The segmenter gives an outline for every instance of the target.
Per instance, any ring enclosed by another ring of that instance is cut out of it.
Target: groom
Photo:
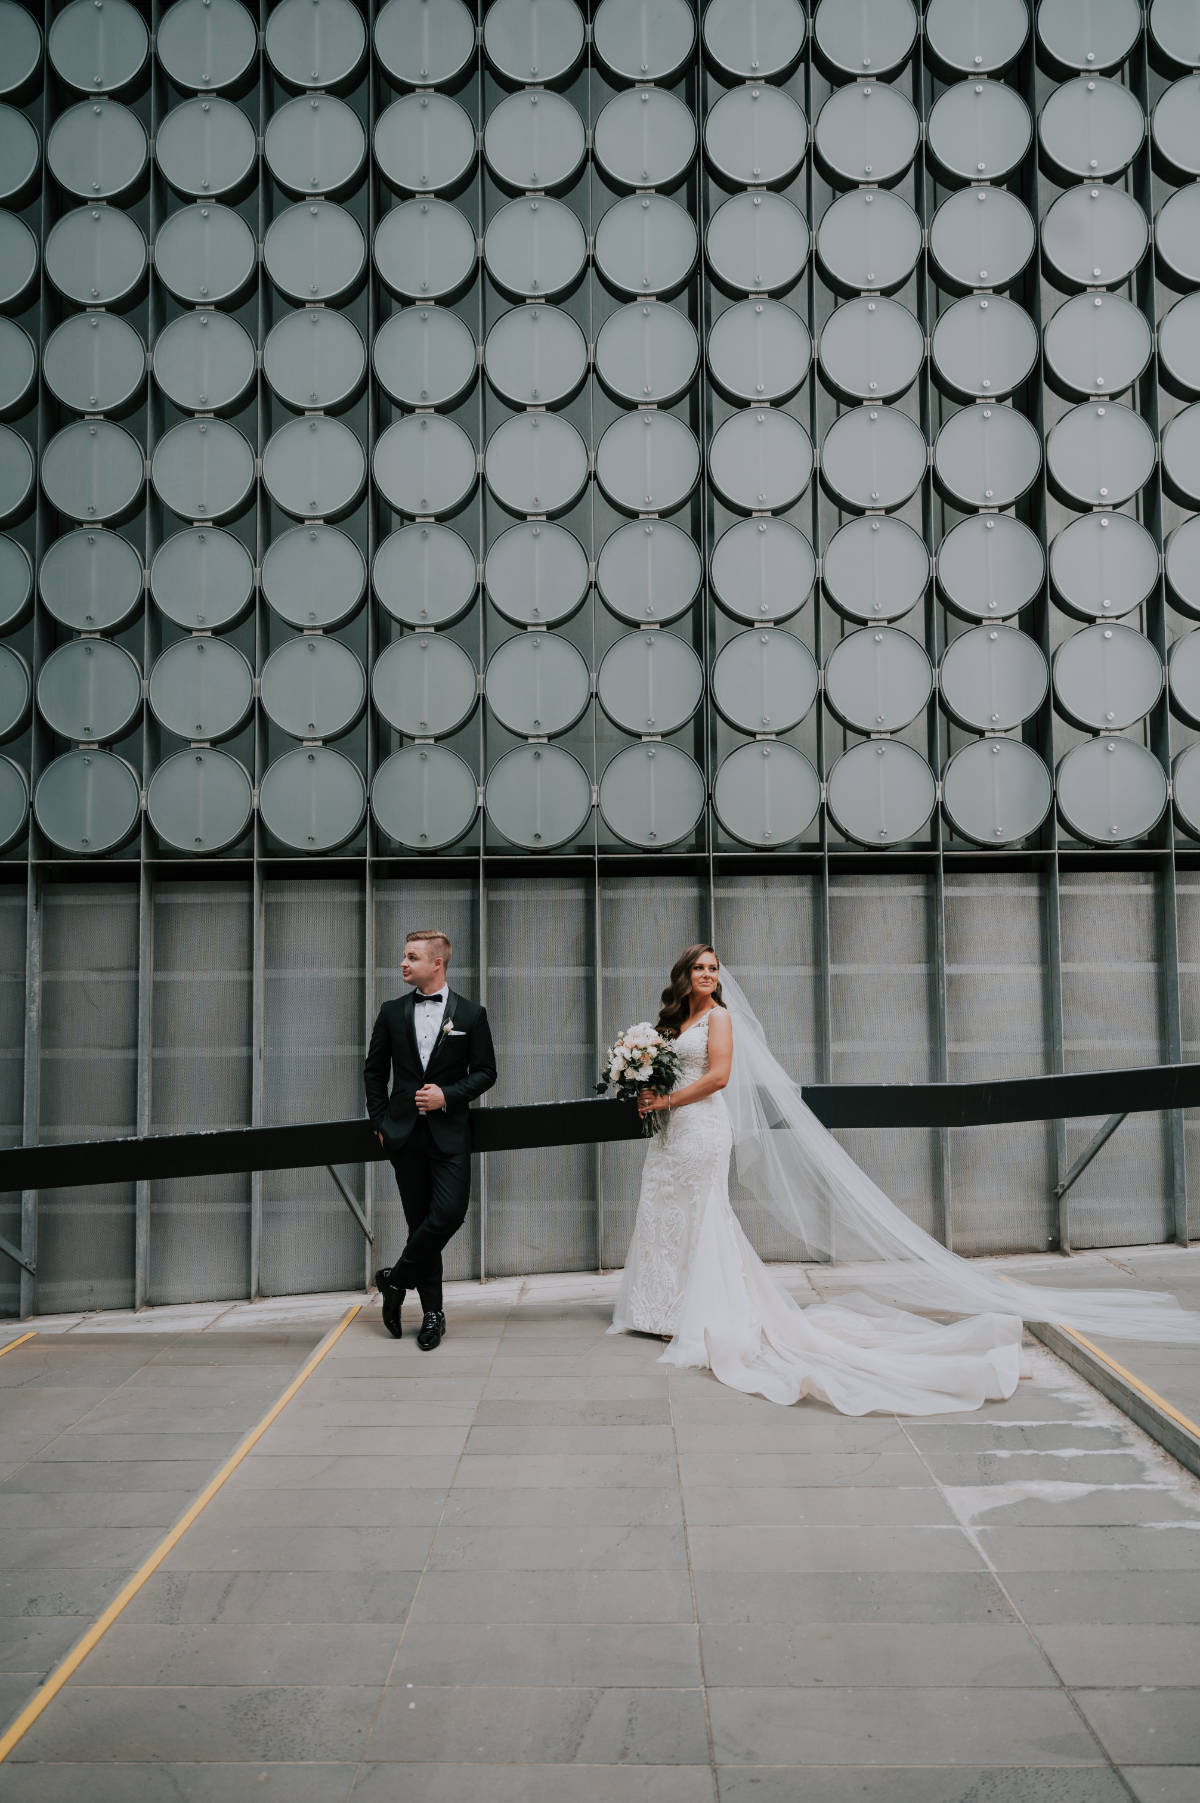
[[[424,1315],[416,1342],[422,1350],[436,1349],[445,1332],[441,1252],[465,1219],[470,1197],[469,1103],[494,1085],[497,1075],[495,1054],[485,1009],[450,989],[445,975],[453,947],[444,932],[424,930],[407,935],[400,974],[412,993],[383,1003],[374,1027],[364,1067],[367,1107],[373,1128],[393,1164],[409,1234],[397,1263],[376,1272],[376,1282],[383,1297],[383,1322],[393,1337],[401,1337],[401,1308],[407,1289],[416,1288]]]

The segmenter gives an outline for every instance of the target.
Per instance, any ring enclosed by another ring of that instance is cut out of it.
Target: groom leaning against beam
[[[383,1301],[382,1320],[393,1337],[401,1337],[401,1307],[408,1289],[417,1289],[424,1316],[416,1341],[422,1351],[436,1348],[446,1331],[442,1284],[442,1251],[467,1216],[471,1178],[468,1105],[497,1081],[496,1059],[485,1009],[450,989],[445,973],[453,949],[445,934],[433,929],[408,934],[400,972],[411,993],[381,1005],[363,1069],[369,1118],[395,1170],[409,1236],[397,1262],[375,1273]]]

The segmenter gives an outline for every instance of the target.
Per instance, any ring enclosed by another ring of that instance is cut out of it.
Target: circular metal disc
[[[1046,439],[1047,475],[1053,487],[1063,500],[1081,506],[1107,505],[1119,506],[1144,486],[1154,471],[1155,441],[1149,426],[1130,408],[1115,402],[1085,403],[1071,409],[1052,429]]]
[[[392,400],[409,407],[451,407],[461,400],[473,385],[478,367],[474,334],[461,318],[443,307],[407,308],[391,315],[376,335],[371,356],[376,377]]]
[[[630,405],[645,404],[670,405],[690,388],[699,366],[699,341],[694,327],[684,314],[667,304],[655,301],[640,301],[628,304],[607,317],[600,329],[595,342],[595,364],[600,381],[612,396]]]
[[[158,656],[149,675],[148,698],[151,709],[162,728],[184,739],[217,741],[229,736],[242,726],[254,705],[254,675],[248,660],[236,647],[222,639],[199,635],[177,641]]]
[[[1068,190],[1053,203],[1041,224],[1042,245],[1049,271],[1059,285],[1070,289],[1094,287],[1117,288],[1124,283],[1141,262],[1149,246],[1149,224],[1134,198],[1123,192],[1103,185],[1086,184]]]
[[[490,658],[484,676],[484,690],[489,708],[502,727],[521,736],[554,737],[570,729],[581,719],[590,702],[591,678],[586,661],[571,642],[552,633],[522,633],[500,646]]]
[[[223,420],[187,420],[168,431],[155,447],[151,463],[151,481],[161,501],[179,517],[193,522],[228,519],[243,509],[253,492],[256,472],[254,451],[242,434]]]
[[[114,101],[104,99],[79,103],[59,116],[48,134],[46,156],[51,173],[66,192],[85,200],[110,200],[124,194],[143,178],[149,161],[149,147],[145,129],[136,113]]]
[[[968,743],[952,756],[943,773],[943,810],[954,832],[974,843],[984,845],[1011,843],[1032,836],[1050,812],[1053,795],[1052,776],[1033,748],[1013,739],[993,738]]]
[[[24,222],[11,212],[0,212],[0,309],[16,308],[32,287],[37,273],[39,257],[37,241]],[[60,233],[65,220],[53,229]],[[49,240],[47,246],[49,268]]]
[[[950,289],[1006,288],[1014,283],[1028,264],[1036,248],[1037,234],[1032,215],[1020,200],[1003,189],[972,186],[952,195],[937,208],[930,229],[930,255],[941,282]]]
[[[24,771],[9,758],[0,758],[0,851],[8,850],[24,835],[29,809],[28,783]]]
[[[34,456],[25,440],[10,428],[0,426],[0,523],[6,523],[27,511],[34,494]],[[63,454],[60,459],[65,466],[57,483],[59,490],[70,498],[75,492],[75,485],[71,477],[71,467],[75,460]],[[53,440],[45,454],[47,458],[55,451],[57,440]]]
[[[257,246],[253,231],[241,216],[225,206],[201,204],[184,208],[169,217],[159,230],[154,245],[154,267],[167,289],[178,299],[189,305],[224,304],[234,299],[253,278],[257,262]]]
[[[704,669],[691,647],[671,633],[638,631],[626,635],[608,649],[597,671],[597,694],[601,707],[612,722],[629,734],[667,734],[676,731],[694,716],[704,693]]]
[[[1032,144],[1034,122],[1022,97],[1003,83],[981,80],[960,82],[946,89],[930,111],[927,128],[930,153],[944,174],[953,180],[964,182],[1004,180],[1021,162]]]
[[[453,86],[474,63],[476,51],[476,26],[473,12],[459,0],[439,0],[435,6],[428,0],[388,0],[377,14],[374,30],[375,53],[385,73],[397,86]]]
[[[29,10],[17,0],[3,0],[0,4],[0,41],[4,42],[5,54],[4,67],[0,77],[0,96],[6,96],[23,90],[34,81],[40,70],[42,47],[40,28]]]
[[[254,343],[239,322],[213,308],[179,315],[158,335],[153,352],[153,375],[158,386],[180,411],[222,412],[235,407],[253,383],[258,369]]]
[[[679,507],[691,494],[700,476],[701,450],[693,432],[672,414],[641,410],[618,419],[604,432],[596,451],[596,476],[603,493],[619,510],[629,513],[669,513]]]
[[[806,756],[787,743],[759,743],[740,746],[722,761],[713,789],[713,806],[722,827],[734,839],[757,848],[772,848],[801,838],[817,817],[821,796],[820,780]]]
[[[1174,417],[1162,432],[1161,451],[1163,484],[1169,496],[1183,506],[1194,508],[1200,506],[1200,404],[1193,404]]]
[[[920,137],[920,121],[911,103],[896,89],[873,81],[851,84],[831,94],[817,117],[814,135],[815,150],[833,184],[848,187],[866,181],[886,186],[898,181],[913,163]]]
[[[0,743],[14,737],[25,725],[31,704],[32,686],[29,668],[24,658],[12,647],[0,643]]]
[[[1200,295],[1191,294],[1178,301],[1170,310],[1158,327],[1159,370],[1162,382],[1170,391],[1187,399],[1200,398]]]
[[[906,415],[891,407],[866,407],[846,412],[830,427],[821,449],[821,478],[834,500],[849,511],[892,510],[901,506],[915,493],[928,466],[927,444],[919,427]]]
[[[1012,504],[1031,487],[1041,469],[1041,437],[1029,421],[1009,407],[989,404],[964,408],[943,425],[934,444],[934,473],[944,493],[960,508],[1003,508]]]
[[[803,214],[787,199],[771,192],[737,194],[722,204],[711,217],[706,234],[706,257],[715,280],[733,293],[781,293],[796,284],[807,261],[810,244],[809,228]]]
[[[264,826],[277,841],[290,849],[311,853],[336,849],[355,836],[363,822],[366,809],[366,784],[358,767],[342,754],[328,747],[297,747],[273,762],[260,782],[259,807]]]
[[[284,83],[295,88],[333,88],[348,81],[356,71],[366,49],[366,29],[362,14],[353,0],[282,0],[269,14],[265,36],[265,52],[275,72]]]
[[[238,760],[220,751],[200,748],[177,752],[157,767],[147,788],[146,807],[148,818],[161,843],[179,851],[210,855],[226,850],[241,838],[249,826],[253,810],[252,786],[248,775]]]
[[[1092,0],[1082,9],[1075,0],[1040,0],[1037,10],[1037,31],[1039,42],[1052,64],[1065,69],[1085,71],[1105,71],[1118,67],[1130,53],[1141,32],[1142,9],[1136,0]]]
[[[269,332],[263,348],[263,372],[274,393],[287,405],[299,410],[338,408],[347,404],[358,392],[366,371],[366,348],[356,327],[342,312],[327,308],[309,308],[284,315]]]
[[[1158,581],[1159,550],[1148,530],[1128,515],[1092,512],[1072,522],[1054,537],[1050,547],[1050,574],[1056,602],[1066,612],[1081,620],[1109,619],[1128,614],[1145,601]]]
[[[98,7],[93,0],[75,0],[56,15],[49,31],[47,48],[55,72],[67,85],[85,93],[99,95],[112,92],[134,81],[145,65],[149,51],[149,35],[141,14],[125,0],[106,0]]]
[[[442,417],[420,414],[398,419],[376,439],[371,469],[375,484],[393,511],[436,518],[456,512],[472,494],[476,480],[476,455],[474,445],[461,427]]]
[[[851,747],[837,760],[829,774],[826,787],[828,810],[836,825],[846,837],[864,845],[877,846],[903,842],[918,837],[928,823],[937,801],[934,776],[923,756],[901,741],[866,741]]]
[[[484,571],[484,584],[490,601],[505,619],[518,626],[558,625],[574,615],[586,599],[590,578],[588,558],[580,542],[565,529],[549,523],[523,522],[506,530],[489,546]]]
[[[157,59],[170,80],[182,90],[213,93],[241,84],[258,55],[257,23],[246,7],[234,0],[174,0],[158,26],[155,44]]]
[[[1168,665],[1170,696],[1173,709],[1192,728],[1200,725],[1200,635],[1193,631],[1176,640],[1170,650]]]
[[[495,392],[512,407],[562,405],[577,392],[587,375],[588,345],[581,328],[567,312],[549,305],[527,304],[504,313],[489,330],[483,349],[484,370]]]
[[[1178,526],[1169,534],[1164,549],[1165,572],[1172,602],[1180,611],[1200,620],[1200,517],[1192,517]]]
[[[69,316],[47,340],[43,353],[43,370],[48,388],[64,406],[74,411],[100,413],[125,411],[142,392],[146,374],[145,347],[138,332],[119,317],[97,311]]]
[[[671,188],[681,180],[693,162],[697,143],[697,126],[691,110],[677,96],[658,88],[642,86],[619,93],[605,105],[594,126],[594,155],[599,168],[617,188]]]
[[[501,208],[487,228],[482,246],[486,270],[498,288],[513,298],[556,298],[575,286],[587,262],[587,235],[579,218],[563,203],[542,195],[518,198]]]
[[[357,544],[343,532],[327,524],[308,523],[285,532],[271,543],[262,562],[261,581],[262,595],[277,616],[299,630],[337,627],[353,616],[362,602],[366,588],[366,561]]]
[[[822,587],[832,607],[845,618],[859,622],[886,622],[904,617],[923,597],[930,579],[930,557],[923,540],[911,527],[893,518],[875,518],[850,520],[836,532],[827,545],[822,563]]]
[[[43,488],[52,505],[68,518],[89,523],[119,519],[135,507],[144,494],[145,462],[140,445],[127,432],[107,421],[78,420],[63,428],[50,442],[42,456],[41,475]],[[0,484],[0,510],[8,482]]]
[[[1039,116],[1039,139],[1044,160],[1059,182],[1110,179],[1127,169],[1141,148],[1146,132],[1146,118],[1135,95],[1119,82],[1086,75],[1053,90]]]
[[[1176,286],[1190,290],[1200,285],[1200,182],[1195,182],[1171,195],[1159,210],[1155,220],[1154,237],[1158,257],[1168,278]]]
[[[71,741],[100,743],[121,738],[136,720],[141,708],[141,672],[134,658],[123,648],[107,640],[87,638],[69,641],[58,647],[42,664],[37,681],[37,702],[40,713],[54,732]]]
[[[705,812],[706,788],[703,773],[689,755],[671,744],[640,743],[626,747],[607,764],[599,784],[599,807],[603,820],[613,834],[627,844],[654,850],[677,843],[691,834]]]
[[[1072,398],[1116,394],[1129,389],[1145,370],[1153,350],[1153,337],[1148,323],[1139,309],[1121,295],[1078,294],[1061,306],[1044,329],[1044,348],[1048,378],[1059,391]]]
[[[895,400],[913,384],[924,363],[925,341],[920,325],[908,308],[897,302],[872,296],[850,300],[835,309],[821,330],[818,351],[820,370],[832,392],[851,401]]]
[[[0,414],[20,413],[27,403],[35,386],[37,373],[37,353],[27,333],[12,320],[0,318]]]
[[[703,17],[703,41],[705,50],[719,71],[731,80],[776,79],[787,75],[799,61],[806,37],[805,10],[794,0],[710,0]]]
[[[429,194],[456,190],[464,183],[475,162],[477,133],[466,111],[448,96],[423,90],[398,98],[378,117],[373,134],[374,161],[387,183],[399,192]]]
[[[403,748],[386,759],[376,772],[371,789],[371,812],[379,829],[393,841],[415,849],[432,850],[452,845],[472,827],[477,810],[477,785],[471,767],[446,747],[421,745]]]
[[[565,80],[575,70],[583,54],[586,35],[585,20],[573,0],[495,0],[484,16],[483,45],[485,56],[500,79],[514,86],[533,83],[549,85]]]
[[[366,481],[367,468],[366,453],[360,439],[351,429],[336,419],[314,415],[291,420],[271,436],[262,453],[262,479],[269,495],[282,510],[295,518],[336,519],[350,510],[359,499]]]
[[[696,38],[696,13],[687,0],[603,0],[592,20],[593,47],[601,64],[610,76],[619,82],[669,82],[681,72],[690,57]]]
[[[536,89],[510,95],[488,114],[482,142],[485,160],[498,182],[511,190],[551,191],[568,186],[584,164],[587,149],[584,123],[573,105],[557,93]]]
[[[720,536],[711,556],[711,577],[715,599],[726,614],[745,623],[774,624],[790,618],[806,604],[816,578],[816,560],[811,544],[797,528],[782,519],[742,519]]]
[[[296,195],[327,195],[340,193],[356,181],[366,160],[366,133],[355,111],[341,100],[326,94],[305,94],[285,104],[269,119],[264,138],[264,154],[269,170],[281,188]]]
[[[838,80],[872,77],[880,80],[899,71],[911,56],[918,29],[917,17],[910,0],[865,0],[855,8],[847,8],[841,0],[820,0],[813,21],[814,46],[824,63]]]
[[[39,168],[41,151],[37,130],[23,114],[12,107],[0,105],[0,204],[12,206],[31,188]],[[65,150],[65,138],[62,143]]]
[[[1059,815],[1068,832],[1093,843],[1115,844],[1148,834],[1161,818],[1167,803],[1167,778],[1154,754],[1131,739],[1103,737],[1077,745],[1059,761],[1056,776],[1056,796]]]
[[[715,386],[735,403],[780,402],[790,398],[806,380],[812,353],[811,337],[801,316],[785,304],[762,298],[737,302],[718,317],[708,333],[708,364]]]
[[[357,284],[366,263],[366,244],[361,227],[349,212],[329,201],[302,202],[280,214],[269,228],[263,242],[263,259],[269,278],[284,296],[299,304],[336,301],[350,292]]]
[[[287,639],[268,658],[260,676],[260,693],[263,709],[273,723],[292,737],[308,739],[336,739],[358,720],[366,703],[367,681],[362,662],[350,647],[335,639],[319,634],[306,634]]]
[[[578,836],[589,822],[592,806],[592,789],[589,777],[577,760],[562,748],[542,745],[516,747],[499,760],[487,779],[484,803],[489,822],[506,840],[532,850],[549,850],[564,845]]]
[[[31,608],[33,597],[33,577],[32,564],[28,554],[18,542],[6,536],[0,536],[0,632],[9,632],[25,621]]]
[[[113,531],[79,529],[53,542],[42,559],[37,585],[47,611],[62,625],[77,632],[111,632],[119,630],[139,611],[143,598],[143,570],[140,556],[129,541]]]
[[[380,603],[393,618],[410,627],[448,626],[465,615],[473,604],[478,584],[476,560],[469,546],[447,526],[424,523],[401,528],[385,539],[376,552],[372,568],[372,585]]]
[[[910,724],[925,708],[933,691],[933,667],[922,645],[908,634],[892,626],[871,626],[848,635],[836,644],[825,661],[825,695],[829,706],[839,720],[854,730],[865,733],[896,732]]]
[[[942,657],[939,673],[940,701],[948,714],[966,728],[982,732],[1011,730],[1032,716],[1042,704],[1048,691],[1049,677],[1045,656],[1033,638],[1013,628],[990,624],[978,626],[953,640]]]
[[[531,414],[512,417],[493,432],[485,448],[484,473],[488,490],[510,512],[517,515],[552,515],[564,512],[583,494],[589,471],[588,449],[576,429],[558,416]]]
[[[150,593],[156,605],[165,616],[188,631],[221,630],[236,623],[250,607],[254,594],[254,561],[244,545],[231,534],[209,527],[197,527],[168,537],[156,553],[150,569]]]
[[[371,677],[371,696],[377,712],[396,731],[413,738],[437,738],[456,732],[473,716],[478,699],[478,675],[474,662],[462,647],[443,635],[425,631],[408,635],[393,642],[377,657]]]
[[[192,199],[211,198],[235,193],[247,183],[256,167],[258,146],[255,128],[242,108],[225,99],[203,95],[168,110],[155,137],[155,159],[164,178],[174,190]]]
[[[140,816],[140,791],[136,774],[122,758],[100,749],[74,750],[54,760],[41,774],[34,796],[33,811],[39,828],[48,840],[62,850],[96,856],[118,848],[133,834]]]
[[[924,19],[926,54],[950,77],[999,73],[1016,59],[1029,36],[1029,11],[1024,0],[929,0]]]
[[[944,602],[957,616],[969,620],[1006,620],[1014,617],[1038,595],[1045,579],[1046,562],[1040,539],[1024,523],[1004,514],[963,519],[944,538],[937,554],[937,582]]]
[[[1151,0],[1148,12],[1148,22],[1154,49],[1169,63],[1184,69],[1200,68],[1200,36],[1195,27],[1194,0]]]
[[[962,298],[940,315],[933,332],[931,346],[933,373],[940,387],[959,399],[1008,397],[1027,380],[1036,365],[1039,346],[1037,329],[1025,310],[1002,296],[971,296]]]
[[[785,733],[798,725],[810,711],[819,690],[819,671],[813,655],[803,643],[788,631],[760,628],[739,634],[725,645],[716,658],[711,675],[714,702],[723,719],[738,730],[753,734]]]
[[[668,296],[679,290],[691,273],[698,256],[698,230],[690,215],[677,203],[662,195],[636,194],[621,199],[604,214],[595,233],[596,268],[609,287],[619,294]]]
[[[474,231],[464,215],[446,201],[413,199],[391,209],[376,229],[373,244],[374,261],[382,282],[401,300],[435,301],[453,296],[469,282],[476,266],[476,243]]]
[[[707,115],[704,138],[706,155],[716,175],[731,187],[753,185],[782,186],[792,180],[803,163],[808,137],[807,121],[801,108],[781,89],[754,83],[727,91]]]
[[[811,481],[814,460],[811,441],[803,426],[789,415],[773,409],[751,409],[735,413],[716,431],[709,448],[709,474],[714,489],[733,510],[746,513],[763,511],[782,512],[796,503]]]
[[[596,581],[601,598],[611,613],[630,624],[665,624],[680,618],[690,609],[699,593],[703,575],[702,557],[691,537],[676,526],[666,522],[644,520],[627,522],[606,540],[597,563]]]
[[[922,231],[918,217],[906,201],[885,189],[853,189],[839,196],[826,211],[818,228],[816,242],[818,259],[833,288],[842,293],[855,294],[867,289],[887,293],[904,285],[915,268],[922,249]]]
[[[1056,703],[1061,713],[1073,724],[1087,731],[1122,731],[1144,717],[1160,698],[1164,677],[1161,659],[1152,643],[1133,628],[1106,622],[1085,628],[1060,644],[1053,657],[1053,682]]]
[[[1176,755],[1173,764],[1173,795],[1176,819],[1194,837],[1200,837],[1200,745],[1192,744]]]

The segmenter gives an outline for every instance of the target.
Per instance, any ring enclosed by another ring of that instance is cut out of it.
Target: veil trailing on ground
[[[737,980],[721,966],[722,995],[732,1019],[734,1047],[731,1073],[725,1096],[733,1128],[733,1168],[740,1190],[775,1217],[796,1240],[804,1258],[846,1266],[845,1288],[897,1306],[963,1315],[995,1312],[1059,1324],[1101,1336],[1169,1342],[1200,1342],[1200,1313],[1187,1310],[1168,1292],[1043,1287],[1008,1279],[946,1249],[903,1213],[855,1162],[803,1101],[800,1089],[770,1052],[762,1027]]]

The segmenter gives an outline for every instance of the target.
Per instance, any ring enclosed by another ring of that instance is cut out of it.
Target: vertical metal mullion
[[[593,806],[590,816],[590,854],[592,885],[593,987],[592,1037],[595,1069],[599,1071],[604,1043],[603,1010],[601,900],[598,809]],[[593,33],[589,23],[586,46],[588,147],[586,193],[586,230],[589,247],[594,244],[597,221],[594,145],[596,71]],[[587,378],[588,427],[587,442],[591,454],[596,446],[594,349],[597,334],[595,285],[597,278],[590,247],[584,275],[587,306],[587,340],[590,365]],[[590,1149],[595,1205],[596,1265],[599,1274],[605,1271],[604,1180],[604,1147],[598,1143]],[[594,572],[598,560],[595,475],[588,475],[589,572]],[[589,666],[594,686],[599,663],[596,586],[590,580],[587,603],[589,611],[591,647]],[[594,693],[590,705],[591,749],[591,779],[596,793],[599,779],[599,740],[596,699]]]
[[[698,330],[701,346],[706,348],[712,320],[711,283],[705,269],[705,246],[709,217],[708,179],[703,151],[707,118],[708,75],[701,44],[697,41],[694,68],[697,133],[696,181],[697,191],[697,220],[700,248],[695,279]],[[704,811],[704,892],[701,898],[701,937],[715,942],[717,935],[714,854],[716,826],[711,800],[717,760],[717,725],[709,680],[705,681],[702,702],[703,775],[709,802]],[[711,677],[716,645],[716,627],[709,573],[714,531],[714,507],[711,483],[704,478],[698,492],[702,573],[700,630],[702,669]],[[708,452],[714,432],[713,399],[706,354],[702,348],[698,372],[698,424],[703,470],[707,470]]]
[[[486,1009],[489,988],[488,879],[486,858],[487,819],[480,804],[477,870],[477,960],[479,999]],[[477,257],[476,290],[476,343],[480,358],[476,384],[477,452],[481,459],[485,446],[485,381],[481,356],[485,333],[486,277],[481,248]],[[481,247],[485,229],[485,184],[482,143],[485,108],[485,70],[481,30],[477,32],[475,80],[478,116],[479,150],[475,180],[477,243]],[[486,592],[481,577],[487,549],[486,488],[481,475],[476,504],[480,579],[478,597],[478,669],[485,670],[488,645]],[[479,1259],[479,1283],[488,1282],[489,1160],[485,1152],[478,1159]],[[487,780],[487,705],[481,700],[478,711],[478,760],[480,796]]]
[[[264,607],[260,576],[266,549],[265,504],[261,479],[261,463],[265,424],[265,405],[261,350],[265,325],[263,242],[266,228],[265,163],[260,148],[257,194],[257,331],[258,363],[256,394],[256,455],[259,477],[256,487],[255,532],[255,613],[254,664],[256,680],[261,676],[265,650]],[[254,820],[252,890],[252,1012],[251,1125],[263,1125],[265,1109],[265,913],[262,820],[256,804]],[[252,1301],[261,1293],[263,1210],[263,1172],[251,1173],[250,1196],[250,1239],[248,1289]],[[259,0],[258,135],[261,148],[266,128],[266,69],[264,51],[267,0]],[[266,765],[266,737],[261,704],[256,694],[254,709],[254,761],[253,780],[256,803]]]
[[[378,76],[374,36],[375,0],[370,0],[367,22],[366,98],[367,115],[367,357],[366,400],[368,478],[366,492],[366,557],[368,577],[366,609],[366,666],[368,690],[377,652],[376,614],[370,581],[378,536],[374,486],[370,478],[370,455],[377,436],[377,394],[372,352],[379,325],[379,286],[373,253],[377,220],[377,178],[373,153]],[[378,1007],[375,891],[377,831],[369,806],[365,826],[363,902],[364,916],[363,1024],[365,1045],[369,1044]],[[369,699],[365,719],[365,776],[369,797],[378,761],[378,721],[373,703]],[[368,1226],[374,1234],[379,1166],[373,1159],[363,1166],[363,1207]],[[371,1284],[375,1263],[373,1242],[364,1238],[362,1245],[364,1288]]]

